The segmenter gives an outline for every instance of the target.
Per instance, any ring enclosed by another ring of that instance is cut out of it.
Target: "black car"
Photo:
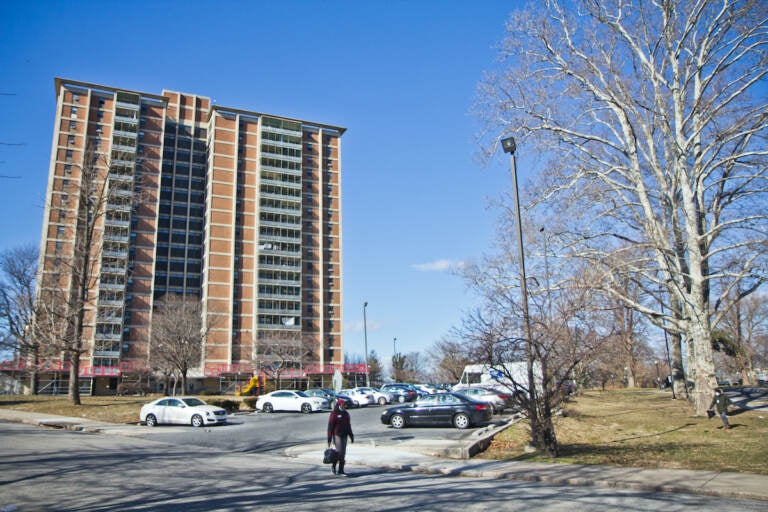
[[[413,385],[402,383],[391,383],[383,385],[380,389],[383,392],[392,394],[393,400],[401,403],[414,401],[420,397],[418,390]]]
[[[492,419],[492,409],[490,405],[472,399],[460,393],[438,393],[420,398],[412,403],[389,408],[382,412],[380,419],[383,424],[392,426],[399,429],[408,426],[452,426],[463,429],[484,424]]]

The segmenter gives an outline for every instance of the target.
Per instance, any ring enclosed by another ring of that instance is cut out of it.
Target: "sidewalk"
[[[495,432],[481,431],[486,435],[480,435],[470,441],[447,446],[443,443],[408,441],[393,447],[361,442],[348,445],[347,462],[350,466],[361,465],[385,469],[430,474],[529,481],[563,485],[594,486],[662,492],[685,493],[768,501],[768,476],[743,473],[670,469],[645,469],[590,465],[554,464],[455,458],[445,458],[437,455],[460,457],[464,454],[472,453]],[[26,412],[0,408],[0,420],[25,423],[40,426],[128,436],[141,434],[143,430],[132,424],[112,424],[92,420]],[[285,451],[286,456],[321,463],[325,444],[309,444],[290,448]]]

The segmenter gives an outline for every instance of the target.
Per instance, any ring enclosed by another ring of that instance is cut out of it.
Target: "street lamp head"
[[[367,307],[368,303],[366,302],[364,302],[363,307]]]
[[[515,141],[513,137],[507,137],[509,138],[502,139],[501,142],[503,150],[506,153],[514,154],[516,149],[516,145]]]

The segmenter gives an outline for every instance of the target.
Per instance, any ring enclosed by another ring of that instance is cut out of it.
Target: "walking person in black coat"
[[[354,435],[352,431],[350,416],[345,407],[346,405],[343,399],[337,399],[336,403],[333,410],[330,414],[327,431],[327,438],[329,446],[333,443],[338,454],[338,475],[348,476],[344,470],[347,439],[354,443]],[[337,474],[337,462],[332,463],[332,470],[333,474]]]
[[[729,398],[724,394],[722,389],[718,387],[715,390],[715,394],[708,410],[711,410],[715,407],[723,423],[724,429],[731,429],[727,416],[728,409],[731,402]]]

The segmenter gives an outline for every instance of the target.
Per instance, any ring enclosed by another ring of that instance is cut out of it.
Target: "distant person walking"
[[[715,390],[715,394],[709,407],[710,411],[715,408],[723,423],[724,429],[731,429],[727,416],[728,409],[731,404],[731,400],[724,394],[722,389],[718,387]]]
[[[338,398],[333,410],[330,414],[327,431],[327,438],[329,446],[333,443],[338,454],[338,475],[348,476],[344,471],[345,465],[345,457],[346,453],[347,439],[354,443],[354,435],[352,431],[350,415],[346,409],[346,405],[344,399]],[[332,474],[337,474],[337,462],[332,463]]]

